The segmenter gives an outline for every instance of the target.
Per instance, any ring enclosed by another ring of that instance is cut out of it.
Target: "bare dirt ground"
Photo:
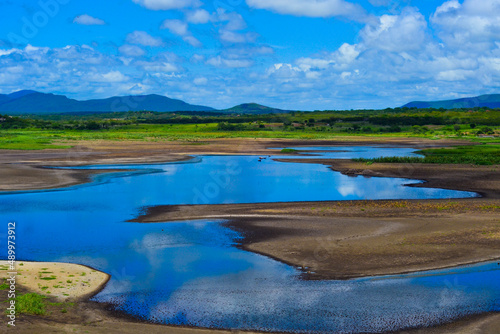
[[[241,247],[296,266],[305,267],[304,277],[310,279],[355,277],[403,272],[451,266],[500,258],[500,220],[498,215],[500,206],[500,172],[498,166],[422,165],[374,164],[369,166],[351,161],[319,159],[308,163],[322,163],[348,175],[381,176],[428,180],[424,186],[480,192],[484,198],[452,200],[320,202],[211,206],[168,206],[149,208],[144,216],[138,217],[136,221],[147,222],[210,218],[229,219],[228,226],[242,232],[245,237]],[[82,142],[68,150],[20,151],[0,151],[0,174],[2,178],[0,190],[39,189],[66,186],[90,181],[90,171],[56,170],[41,168],[45,166],[71,166],[92,164],[145,163],[183,160],[198,154],[233,154],[278,155],[280,151],[267,149],[300,146],[335,146],[378,145],[401,146],[420,148],[465,145],[460,141],[434,141],[410,138],[394,139],[354,137],[333,141],[320,141],[223,139],[192,143],[186,142]],[[88,302],[75,303],[75,310],[63,314],[55,311],[48,317],[24,316],[15,331],[22,333],[86,333],[135,333],[143,331],[150,333],[230,333],[221,331],[175,328],[138,322],[107,310],[105,305]],[[435,328],[403,332],[408,333],[500,333],[500,315],[492,314],[467,319]]]
[[[268,256],[298,267],[305,268],[304,277],[310,279],[347,279],[357,277],[401,273],[447,267],[500,258],[500,199],[472,199],[412,201],[348,201],[216,205],[184,206],[162,206],[149,208],[145,215],[137,218],[135,222],[158,222],[200,219],[226,219],[228,226],[242,233],[245,237],[241,245],[244,249]]]

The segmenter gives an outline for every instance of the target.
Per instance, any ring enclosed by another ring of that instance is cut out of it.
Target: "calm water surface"
[[[296,158],[317,158],[319,155],[324,158],[346,159],[361,158],[366,158],[368,159],[382,157],[422,157],[422,155],[417,154],[414,148],[393,148],[384,146],[360,147],[351,147],[353,146],[345,147],[340,146],[334,147],[323,147],[314,146],[310,147],[286,147],[288,148],[306,152],[309,156],[293,156]]]
[[[473,193],[408,187],[402,185],[416,182],[402,179],[348,177],[332,171],[323,165],[278,163],[267,159],[261,162],[255,157],[202,156],[188,163],[133,166],[137,171],[98,176],[93,184],[51,191],[6,193],[0,196],[0,216],[4,222],[17,221],[17,257],[22,260],[73,262],[88,265],[113,275],[111,281],[94,300],[114,303],[117,308],[137,317],[160,323],[206,327],[318,333],[339,332],[376,332],[445,322],[470,314],[499,310],[500,292],[500,271],[497,263],[491,263],[418,274],[360,279],[347,281],[302,281],[297,269],[263,256],[243,251],[235,247],[240,236],[217,221],[200,221],[152,224],[127,223],[129,219],[136,217],[144,206],[168,204],[239,203],[320,200],[439,198],[472,197]],[[410,155],[411,149],[341,148],[350,152],[319,152],[332,157],[371,157],[383,155]],[[95,166],[90,168],[116,168],[116,166]],[[6,258],[5,250],[1,249],[1,257]],[[124,170],[131,166],[118,166]],[[331,151],[340,148],[324,148]]]

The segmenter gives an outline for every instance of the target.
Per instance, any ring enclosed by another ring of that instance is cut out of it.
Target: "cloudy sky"
[[[44,92],[62,94],[78,99],[101,98],[118,95],[155,93],[217,108],[225,108],[248,101],[277,107],[300,110],[378,108],[399,106],[412,100],[444,99],[500,92],[500,0],[350,0],[24,0],[0,0],[0,93],[8,93],[22,89],[32,89]]]

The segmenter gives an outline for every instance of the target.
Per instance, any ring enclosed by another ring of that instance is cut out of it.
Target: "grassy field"
[[[291,131],[280,128],[250,131],[224,131],[219,129],[216,123],[208,124],[144,124],[130,125],[98,131],[88,130],[61,130],[30,128],[24,129],[6,129],[0,130],[0,149],[9,149],[32,150],[67,148],[74,146],[73,142],[85,140],[130,140],[154,142],[165,141],[183,141],[189,143],[197,143],[207,139],[222,138],[279,138],[302,139],[335,139],[346,136],[381,137],[419,137],[435,139],[444,138],[460,138],[482,142],[500,142],[499,138],[480,138],[476,136],[458,135],[452,132],[434,133],[397,132],[391,133],[350,133],[331,131],[318,131],[312,128],[307,128],[300,131]]]
[[[426,163],[449,164],[462,164],[489,165],[500,164],[500,145],[496,144],[484,144],[486,145],[462,146],[452,148],[428,149],[417,152],[418,153],[424,155],[424,157],[386,157],[371,159],[353,159],[354,161],[365,162],[368,164],[377,163]]]
[[[171,141],[199,142],[207,139],[222,138],[280,138],[303,139],[329,139],[350,136],[377,137],[420,137],[436,139],[443,138],[460,138],[484,142],[499,142],[500,128],[500,109],[475,108],[471,109],[442,110],[427,109],[389,108],[382,110],[360,110],[297,112],[274,114],[216,113],[187,112],[163,113],[145,111],[141,112],[97,113],[70,113],[54,115],[24,115],[18,116],[0,115],[0,149],[38,149],[71,147],[75,141],[98,140]]]

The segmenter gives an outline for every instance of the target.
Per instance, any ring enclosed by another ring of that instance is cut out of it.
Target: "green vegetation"
[[[426,163],[449,164],[462,164],[489,165],[500,164],[500,145],[491,144],[489,145],[485,145],[463,146],[452,148],[432,149],[428,149],[417,152],[424,155],[424,157],[387,157],[371,159],[353,159],[354,161],[365,162],[368,164],[377,163]]]
[[[0,284],[0,290],[8,290],[9,288],[9,284],[7,284],[4,280],[4,283]]]
[[[27,293],[23,294],[17,295],[15,299],[16,303],[16,310],[17,314],[45,315],[59,309],[63,313],[67,313],[69,307],[74,307],[75,304],[71,302],[66,302],[62,303],[58,302],[50,302],[48,298],[42,295],[35,293]],[[53,309],[56,307],[57,309]],[[64,295],[68,296],[67,294]]]
[[[35,293],[27,293],[27,294],[16,296],[16,310],[18,314],[23,314],[42,315],[46,313],[46,306],[47,306],[45,301],[46,297]]]
[[[294,149],[283,149],[282,148],[281,153],[295,153],[298,151]]]
[[[341,136],[374,136],[444,138],[461,138],[486,142],[498,142],[496,135],[500,134],[500,109],[477,108],[457,110],[397,108],[395,109],[334,111],[294,112],[275,114],[264,114],[254,115],[233,113],[207,112],[188,112],[176,113],[138,112],[96,113],[45,115],[30,115],[15,117],[0,114],[0,149],[12,149],[37,150],[51,148],[68,148],[76,145],[78,141],[97,140],[170,141],[178,141],[191,145],[203,145],[207,139],[224,138],[283,138],[306,139],[329,139]]]

